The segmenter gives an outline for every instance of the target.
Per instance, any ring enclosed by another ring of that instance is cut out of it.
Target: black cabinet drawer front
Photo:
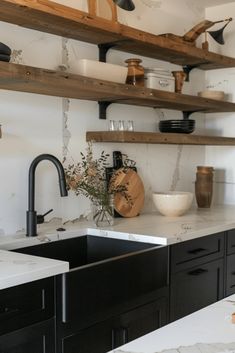
[[[186,271],[179,272],[173,275],[171,281],[170,310],[171,321],[176,320],[219,300],[223,298],[223,258],[218,260],[214,261],[207,264],[185,270]]]
[[[18,330],[0,337],[0,353],[55,353],[55,341],[54,328],[55,326],[54,319],[51,319],[42,323],[30,326],[26,328]]]
[[[230,254],[235,253],[235,229],[228,231],[227,234],[227,254]]]
[[[177,244],[171,246],[171,273],[177,272],[183,270],[188,267],[196,266],[201,263],[211,261],[224,256],[224,232],[215,234],[187,241]]]
[[[226,296],[231,295],[235,293],[235,254],[234,254],[227,256],[227,260],[226,277]]]
[[[0,291],[0,334],[2,334],[19,329],[37,322],[42,321],[54,316],[54,278],[48,278],[48,279],[37,281],[3,290]]]
[[[156,301],[122,314],[121,315],[99,323],[62,339],[59,343],[59,353],[102,353],[110,351],[156,329],[166,324],[167,312],[167,304],[168,300],[167,297],[162,297]]]
[[[94,266],[89,267],[79,270],[75,270],[63,275],[61,293],[63,310],[60,315],[63,323],[71,325],[77,325],[80,327],[87,327],[93,323],[114,315],[136,304],[136,300],[143,298],[156,291],[160,288],[166,287],[168,283],[168,247],[156,248],[141,253],[133,255]]]

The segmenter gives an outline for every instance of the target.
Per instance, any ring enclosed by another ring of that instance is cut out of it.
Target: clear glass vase
[[[108,202],[103,203],[98,200],[92,203],[92,214],[93,220],[94,222],[97,227],[105,227],[112,226],[114,223],[114,211],[113,200],[111,197],[108,201]]]

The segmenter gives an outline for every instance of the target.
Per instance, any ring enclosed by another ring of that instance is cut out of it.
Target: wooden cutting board
[[[144,199],[145,195],[143,182],[137,173],[132,169],[125,170],[122,168],[116,171],[112,177],[115,181],[114,180],[115,185],[125,185],[127,189],[126,192],[133,202],[129,203],[123,195],[119,193],[114,196],[114,208],[121,216],[126,217],[133,217],[137,216],[140,212],[144,205]]]

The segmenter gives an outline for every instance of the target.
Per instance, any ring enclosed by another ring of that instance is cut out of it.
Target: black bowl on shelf
[[[170,120],[160,121],[159,124],[159,128],[160,132],[165,133],[182,133],[189,134],[193,132],[195,128],[195,120],[187,119],[183,119],[185,120]]]
[[[10,48],[5,44],[0,42],[0,54],[1,54],[5,55],[10,56],[12,52]]]

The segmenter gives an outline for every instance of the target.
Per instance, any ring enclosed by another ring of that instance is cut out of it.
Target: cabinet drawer
[[[196,239],[187,241],[177,244],[171,245],[171,272],[177,272],[185,269],[185,268],[199,265],[200,263],[207,262],[214,260],[218,258],[223,257],[224,253],[224,233],[219,233],[208,236],[198,238]]]
[[[0,337],[0,353],[55,353],[55,342],[54,328],[55,326],[54,319],[51,319],[42,323],[30,326],[26,328],[18,330]]]
[[[170,307],[170,319],[173,321],[183,317],[193,312],[209,305],[223,298],[223,258],[215,261],[179,272],[172,276],[171,284]]]
[[[235,229],[233,230],[231,230],[227,232],[227,254],[230,254],[235,253]]]
[[[156,329],[166,324],[167,314],[167,307],[168,297],[162,297],[156,301],[145,305],[100,323],[78,332],[72,335],[63,338],[59,343],[59,353],[102,353],[110,351]]]
[[[62,275],[58,290],[58,317],[63,327],[76,327],[76,329],[80,329],[88,327],[97,322],[102,321],[121,312],[131,309],[151,300],[150,296],[156,299],[157,291],[168,285],[168,247],[155,248],[139,253],[113,260],[79,269],[72,270],[68,273]]]
[[[233,255],[227,256],[226,274],[226,296],[231,295],[235,293],[235,254],[231,254]]]
[[[40,321],[46,320],[54,315],[54,278],[49,278],[47,279],[28,283],[28,284],[21,285],[6,289],[0,291],[0,335],[12,331],[25,327]]]

